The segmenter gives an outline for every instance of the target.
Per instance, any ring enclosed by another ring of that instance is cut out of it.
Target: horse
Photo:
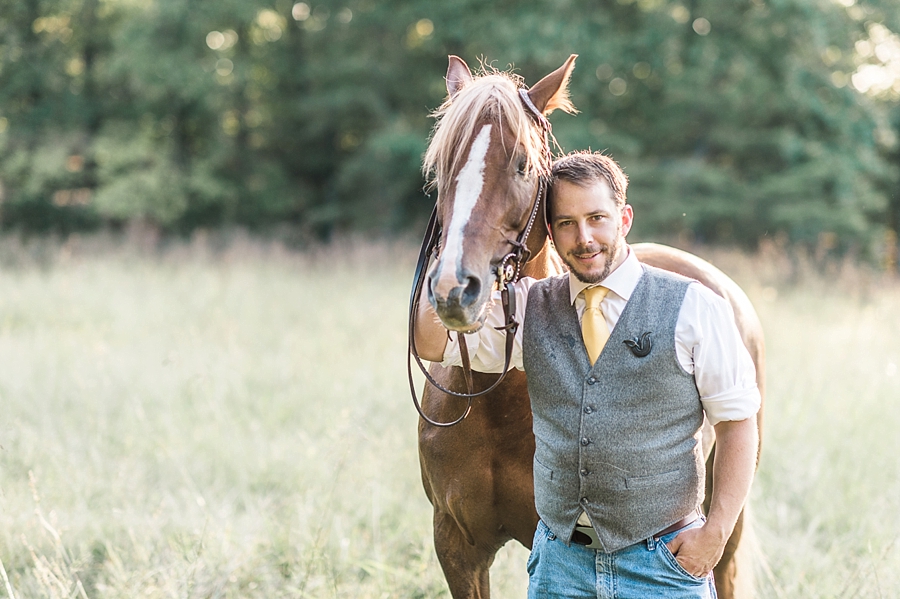
[[[540,278],[562,273],[564,268],[548,237],[546,221],[530,228],[529,218],[549,169],[549,142],[539,119],[558,109],[575,112],[567,93],[576,55],[571,55],[563,65],[526,90],[520,77],[492,70],[475,76],[463,60],[451,55],[446,77],[448,98],[435,113],[436,123],[424,160],[423,170],[432,176],[437,191],[436,214],[442,226],[438,256],[427,276],[424,295],[448,331],[466,332],[478,328],[490,306],[495,277],[504,269],[504,258],[515,250],[517,232],[528,231],[524,244],[531,259],[521,266],[521,275]],[[490,597],[489,570],[499,548],[513,539],[530,549],[538,520],[534,502],[532,463],[535,447],[525,373],[512,368],[494,391],[470,400],[468,416],[452,427],[436,426],[422,418],[417,429],[422,483],[433,510],[434,547],[453,599],[481,599]],[[746,294],[724,273],[694,255],[664,245],[641,243],[630,246],[641,261],[700,281],[731,303],[741,336],[755,363],[759,390],[764,394],[764,344],[761,324]],[[748,525],[743,512],[714,572],[719,598],[734,599],[740,578],[748,574],[749,565],[738,559],[741,537]],[[420,408],[437,422],[458,419],[466,403],[426,383]],[[444,368],[433,362],[428,374],[444,388],[461,391],[467,375],[476,389],[486,389],[498,375],[464,372],[460,367]],[[702,434],[707,460],[707,497],[709,501],[715,434],[708,422]],[[481,176],[473,179],[465,169],[471,169],[476,154]]]

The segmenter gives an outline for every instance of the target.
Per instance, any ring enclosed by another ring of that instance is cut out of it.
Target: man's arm
[[[415,342],[416,350],[420,358],[432,362],[442,362],[448,339],[447,329],[443,327],[437,315],[426,296],[426,289],[423,285],[422,293],[419,299],[418,310],[415,323]]]
[[[712,497],[707,522],[701,527],[687,530],[680,534],[667,545],[686,572],[698,577],[705,577],[721,559],[725,545],[732,532],[749,493],[756,465],[758,442],[758,432],[755,414],[752,418],[736,421],[722,421],[714,426],[716,434]]]

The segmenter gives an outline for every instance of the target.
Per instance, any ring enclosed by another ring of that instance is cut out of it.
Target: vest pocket
[[[533,461],[533,466],[534,476],[536,480],[541,479],[549,481],[553,481],[553,470],[547,467],[543,464],[535,457]]]
[[[631,489],[640,489],[664,485],[678,480],[681,474],[680,469],[672,471],[654,475],[634,477],[626,477],[626,488]]]

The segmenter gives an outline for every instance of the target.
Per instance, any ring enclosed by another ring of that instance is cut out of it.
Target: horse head
[[[542,79],[520,97],[523,82],[514,75],[494,71],[474,77],[465,62],[456,56],[450,56],[446,80],[449,97],[435,113],[437,120],[424,161],[424,169],[438,192],[437,212],[442,231],[439,254],[426,280],[428,299],[446,328],[466,332],[480,328],[498,271],[505,256],[514,251],[518,236],[527,227],[540,190],[541,180],[549,174],[550,154],[546,132],[540,123],[540,115],[547,115],[557,109],[575,112],[568,98],[568,84],[576,56],[572,55],[562,66]],[[537,255],[546,240],[546,230],[542,221],[534,227],[526,242],[531,255]],[[529,100],[538,114],[525,105]]]

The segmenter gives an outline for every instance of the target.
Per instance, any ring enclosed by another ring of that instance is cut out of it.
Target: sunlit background
[[[662,241],[695,252],[731,275],[751,297],[766,331],[768,389],[762,457],[751,500],[758,597],[890,597],[900,588],[900,371],[898,235],[900,225],[900,0],[503,0],[0,0],[0,598],[94,599],[215,597],[224,599],[449,597],[432,541],[431,508],[419,482],[416,425],[405,376],[407,302],[418,237],[435,199],[424,192],[421,160],[433,122],[429,114],[444,101],[447,54],[459,55],[475,69],[512,69],[531,85],[578,53],[570,90],[578,115],[550,115],[561,148],[607,150],[625,167],[636,218],[629,239]],[[510,543],[492,568],[494,597],[524,597],[526,548]]]

